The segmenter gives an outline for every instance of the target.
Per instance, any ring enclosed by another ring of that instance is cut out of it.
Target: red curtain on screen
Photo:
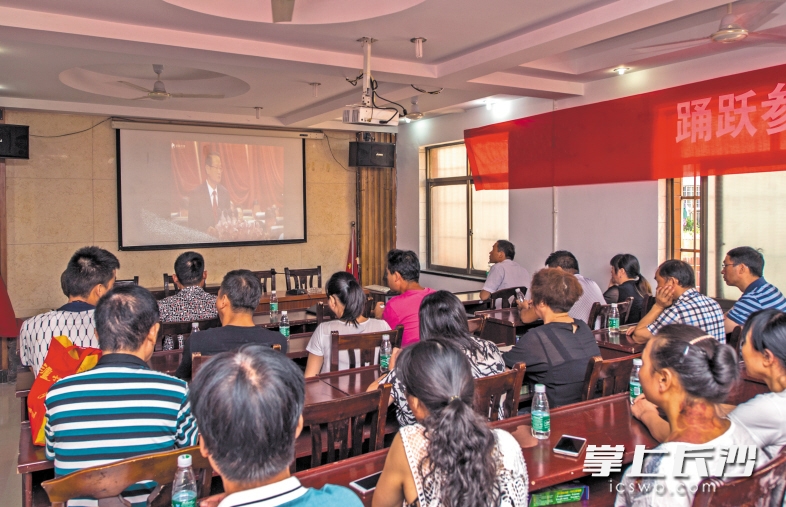
[[[284,163],[284,147],[221,143],[211,143],[188,141],[174,141],[171,153],[172,174],[174,183],[172,192],[173,210],[177,210],[181,201],[196,187],[203,184],[206,176],[204,167],[205,157],[210,153],[216,153],[220,156],[222,164],[221,184],[226,187],[234,206],[252,210],[256,202],[263,210],[271,206],[283,207]]]
[[[635,181],[698,175],[715,175],[786,170],[786,65],[782,65],[629,97],[557,111],[465,131],[465,140],[472,173],[478,189],[528,188]]]

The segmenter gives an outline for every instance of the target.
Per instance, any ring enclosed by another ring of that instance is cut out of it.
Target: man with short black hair
[[[235,352],[225,352],[217,355],[202,368],[192,383],[191,400],[201,433],[200,446],[202,455],[208,458],[213,468],[221,476],[225,493],[209,499],[208,503],[214,505],[220,500],[220,507],[309,507],[358,507],[362,505],[358,497],[347,488],[330,485],[317,489],[303,487],[298,479],[290,475],[289,465],[295,459],[295,440],[303,429],[302,413],[305,400],[305,382],[301,370],[287,357],[264,346],[248,345]]]
[[[192,354],[196,352],[209,356],[222,352],[236,349],[250,343],[267,345],[269,347],[275,344],[280,345],[283,353],[287,351],[287,338],[279,333],[254,324],[252,315],[259,304],[262,292],[260,281],[248,270],[241,269],[228,272],[223,279],[216,302],[217,312],[223,326],[199,332],[188,337],[184,344],[181,362],[175,374],[178,378],[191,379],[192,361]]]
[[[100,297],[112,288],[120,265],[116,256],[105,250],[95,246],[81,248],[74,253],[61,277],[61,289],[68,299],[68,303],[55,310],[38,315],[26,320],[20,331],[20,356],[22,364],[32,367],[33,373],[37,375],[47,355],[52,338],[59,336],[67,336],[72,343],[78,346],[98,348],[99,344],[95,334],[94,314],[95,306]]]
[[[148,290],[135,285],[121,285],[111,290],[98,301],[95,312],[96,332],[103,355],[94,368],[59,380],[50,389],[46,397],[46,457],[54,462],[56,476],[62,476],[88,467],[102,465],[144,454],[166,451],[174,448],[195,445],[197,441],[197,426],[190,409],[187,384],[183,381],[150,369],[148,363],[153,353],[160,324],[156,300]],[[150,491],[151,483],[139,483],[127,489],[123,496],[134,505],[143,505]],[[95,504],[81,499],[79,505]]]
[[[527,270],[513,260],[515,256],[515,247],[511,242],[504,240],[498,240],[493,246],[489,254],[489,262],[494,264],[489,271],[485,282],[480,294],[481,300],[487,300],[493,292],[505,289],[517,287],[529,287],[531,283],[531,277]]]
[[[179,291],[178,293],[163,299],[158,302],[162,322],[177,322],[213,319],[217,316],[216,305],[216,296],[205,292],[204,287],[207,276],[203,255],[193,251],[188,251],[178,256],[174,266],[173,280]]]
[[[546,260],[545,265],[550,268],[558,268],[575,276],[582,288],[583,293],[572,307],[568,313],[570,317],[583,321],[589,325],[590,329],[594,329],[595,322],[588,322],[590,312],[594,303],[606,304],[602,292],[596,282],[579,274],[579,265],[575,256],[569,251],[562,250],[551,253]]]
[[[730,333],[738,326],[743,326],[752,313],[763,309],[772,308],[782,311],[786,311],[786,299],[778,289],[763,278],[764,260],[763,255],[751,247],[744,246],[735,248],[729,251],[723,261],[722,274],[724,280],[727,285],[736,287],[743,292],[741,296],[724,318],[724,325],[726,333]]]
[[[391,290],[400,293],[385,303],[377,303],[375,310],[375,317],[384,319],[393,330],[399,325],[404,325],[402,348],[419,341],[419,309],[421,301],[429,294],[434,293],[433,289],[423,287],[419,284],[420,264],[417,255],[412,251],[393,249],[388,252],[386,272],[387,283]]]
[[[670,324],[685,324],[698,327],[721,343],[725,343],[725,335],[722,310],[716,301],[698,292],[695,288],[695,276],[692,266],[681,260],[674,259],[663,262],[658,268],[655,275],[657,285],[655,303],[650,311],[644,315],[636,326],[628,329],[627,333],[636,343],[645,343],[663,327]]]

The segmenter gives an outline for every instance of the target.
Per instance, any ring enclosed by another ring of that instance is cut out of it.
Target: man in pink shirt
[[[388,252],[386,272],[388,286],[400,295],[391,298],[386,304],[378,303],[375,309],[375,317],[384,319],[392,329],[399,325],[403,325],[404,329],[402,341],[402,348],[415,343],[419,341],[419,307],[424,297],[434,292],[433,289],[423,287],[419,284],[420,264],[417,256],[414,252],[394,249]]]

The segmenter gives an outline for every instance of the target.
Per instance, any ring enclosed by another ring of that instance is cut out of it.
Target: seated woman
[[[508,368],[519,362],[527,363],[525,381],[531,384],[540,383],[545,385],[550,408],[581,401],[586,369],[591,357],[601,354],[592,332],[585,322],[571,318],[567,313],[582,294],[582,289],[574,275],[556,268],[546,268],[537,272],[533,278],[531,288],[532,300],[520,305],[522,314],[534,312],[545,324],[531,329],[521,337],[511,350],[502,355]]]
[[[312,377],[318,374],[330,371],[331,337],[331,332],[336,331],[341,335],[366,333],[390,330],[389,326],[384,320],[367,318],[362,315],[366,298],[362,288],[352,274],[345,272],[337,272],[332,275],[326,285],[326,293],[328,297],[328,306],[339,319],[322,322],[314,332],[307,346],[308,358],[305,373],[305,377]],[[349,356],[347,351],[339,351],[339,370],[349,369]],[[360,362],[359,354],[356,354],[356,365]]]
[[[669,426],[669,432],[664,442],[655,449],[663,452],[644,457],[642,472],[650,474],[658,474],[663,477],[630,477],[631,469],[627,470],[622,479],[615,506],[690,506],[700,481],[706,476],[700,470],[703,460],[687,458],[682,463],[683,476],[674,476],[675,460],[678,450],[684,449],[687,456],[700,449],[712,453],[712,457],[706,458],[706,468],[711,476],[718,467],[719,460],[727,459],[719,453],[733,445],[754,445],[753,441],[747,431],[734,421],[721,417],[717,406],[725,400],[739,375],[736,355],[732,347],[722,344],[699,328],[682,324],[673,324],[662,328],[656,336],[648,342],[642,354],[643,364],[640,371],[640,380],[645,397],[665,413]],[[731,476],[742,472],[736,465],[726,464],[724,474]]]
[[[407,506],[432,507],[465,507],[508,506],[525,507],[527,503],[528,477],[520,446],[513,436],[501,429],[491,430],[484,419],[473,411],[474,385],[471,366],[465,354],[456,347],[441,340],[422,341],[404,349],[399,357],[396,370],[404,386],[417,423],[402,428],[394,438],[373,498],[373,507],[400,507],[404,502]]]
[[[420,333],[420,341],[437,340],[455,345],[469,358],[473,378],[478,378],[498,374],[505,371],[505,365],[501,353],[495,344],[478,338],[469,332],[464,306],[455,295],[447,291],[441,290],[428,295],[423,300],[419,309]],[[389,374],[372,383],[368,390],[375,390],[382,381],[392,383],[391,400],[396,406],[396,414],[400,426],[415,424],[416,420],[408,404],[406,392],[395,367]],[[502,419],[502,408],[499,415]]]
[[[748,401],[737,406],[723,405],[719,411],[721,415],[727,413],[730,419],[746,429],[762,452],[757,459],[756,466],[760,467],[777,455],[786,444],[786,357],[786,314],[774,309],[766,309],[753,313],[742,330],[742,355],[748,375],[764,381],[772,392],[757,395]],[[658,441],[663,441],[669,436],[670,428],[668,421],[661,418],[655,405],[646,399],[646,395],[641,395],[636,400],[632,408],[632,414],[643,422]]]
[[[607,304],[625,302],[628,298],[633,297],[633,301],[627,321],[620,324],[636,323],[640,320],[644,312],[642,307],[644,295],[651,295],[651,287],[647,280],[641,275],[639,262],[637,258],[631,254],[617,254],[610,260],[611,270],[611,285],[603,295]]]

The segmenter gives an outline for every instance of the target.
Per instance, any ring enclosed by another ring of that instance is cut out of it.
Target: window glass
[[[443,266],[461,268],[467,268],[467,240],[468,236],[467,217],[467,206],[466,185],[455,185],[437,186],[432,188],[431,197],[431,263]]]

